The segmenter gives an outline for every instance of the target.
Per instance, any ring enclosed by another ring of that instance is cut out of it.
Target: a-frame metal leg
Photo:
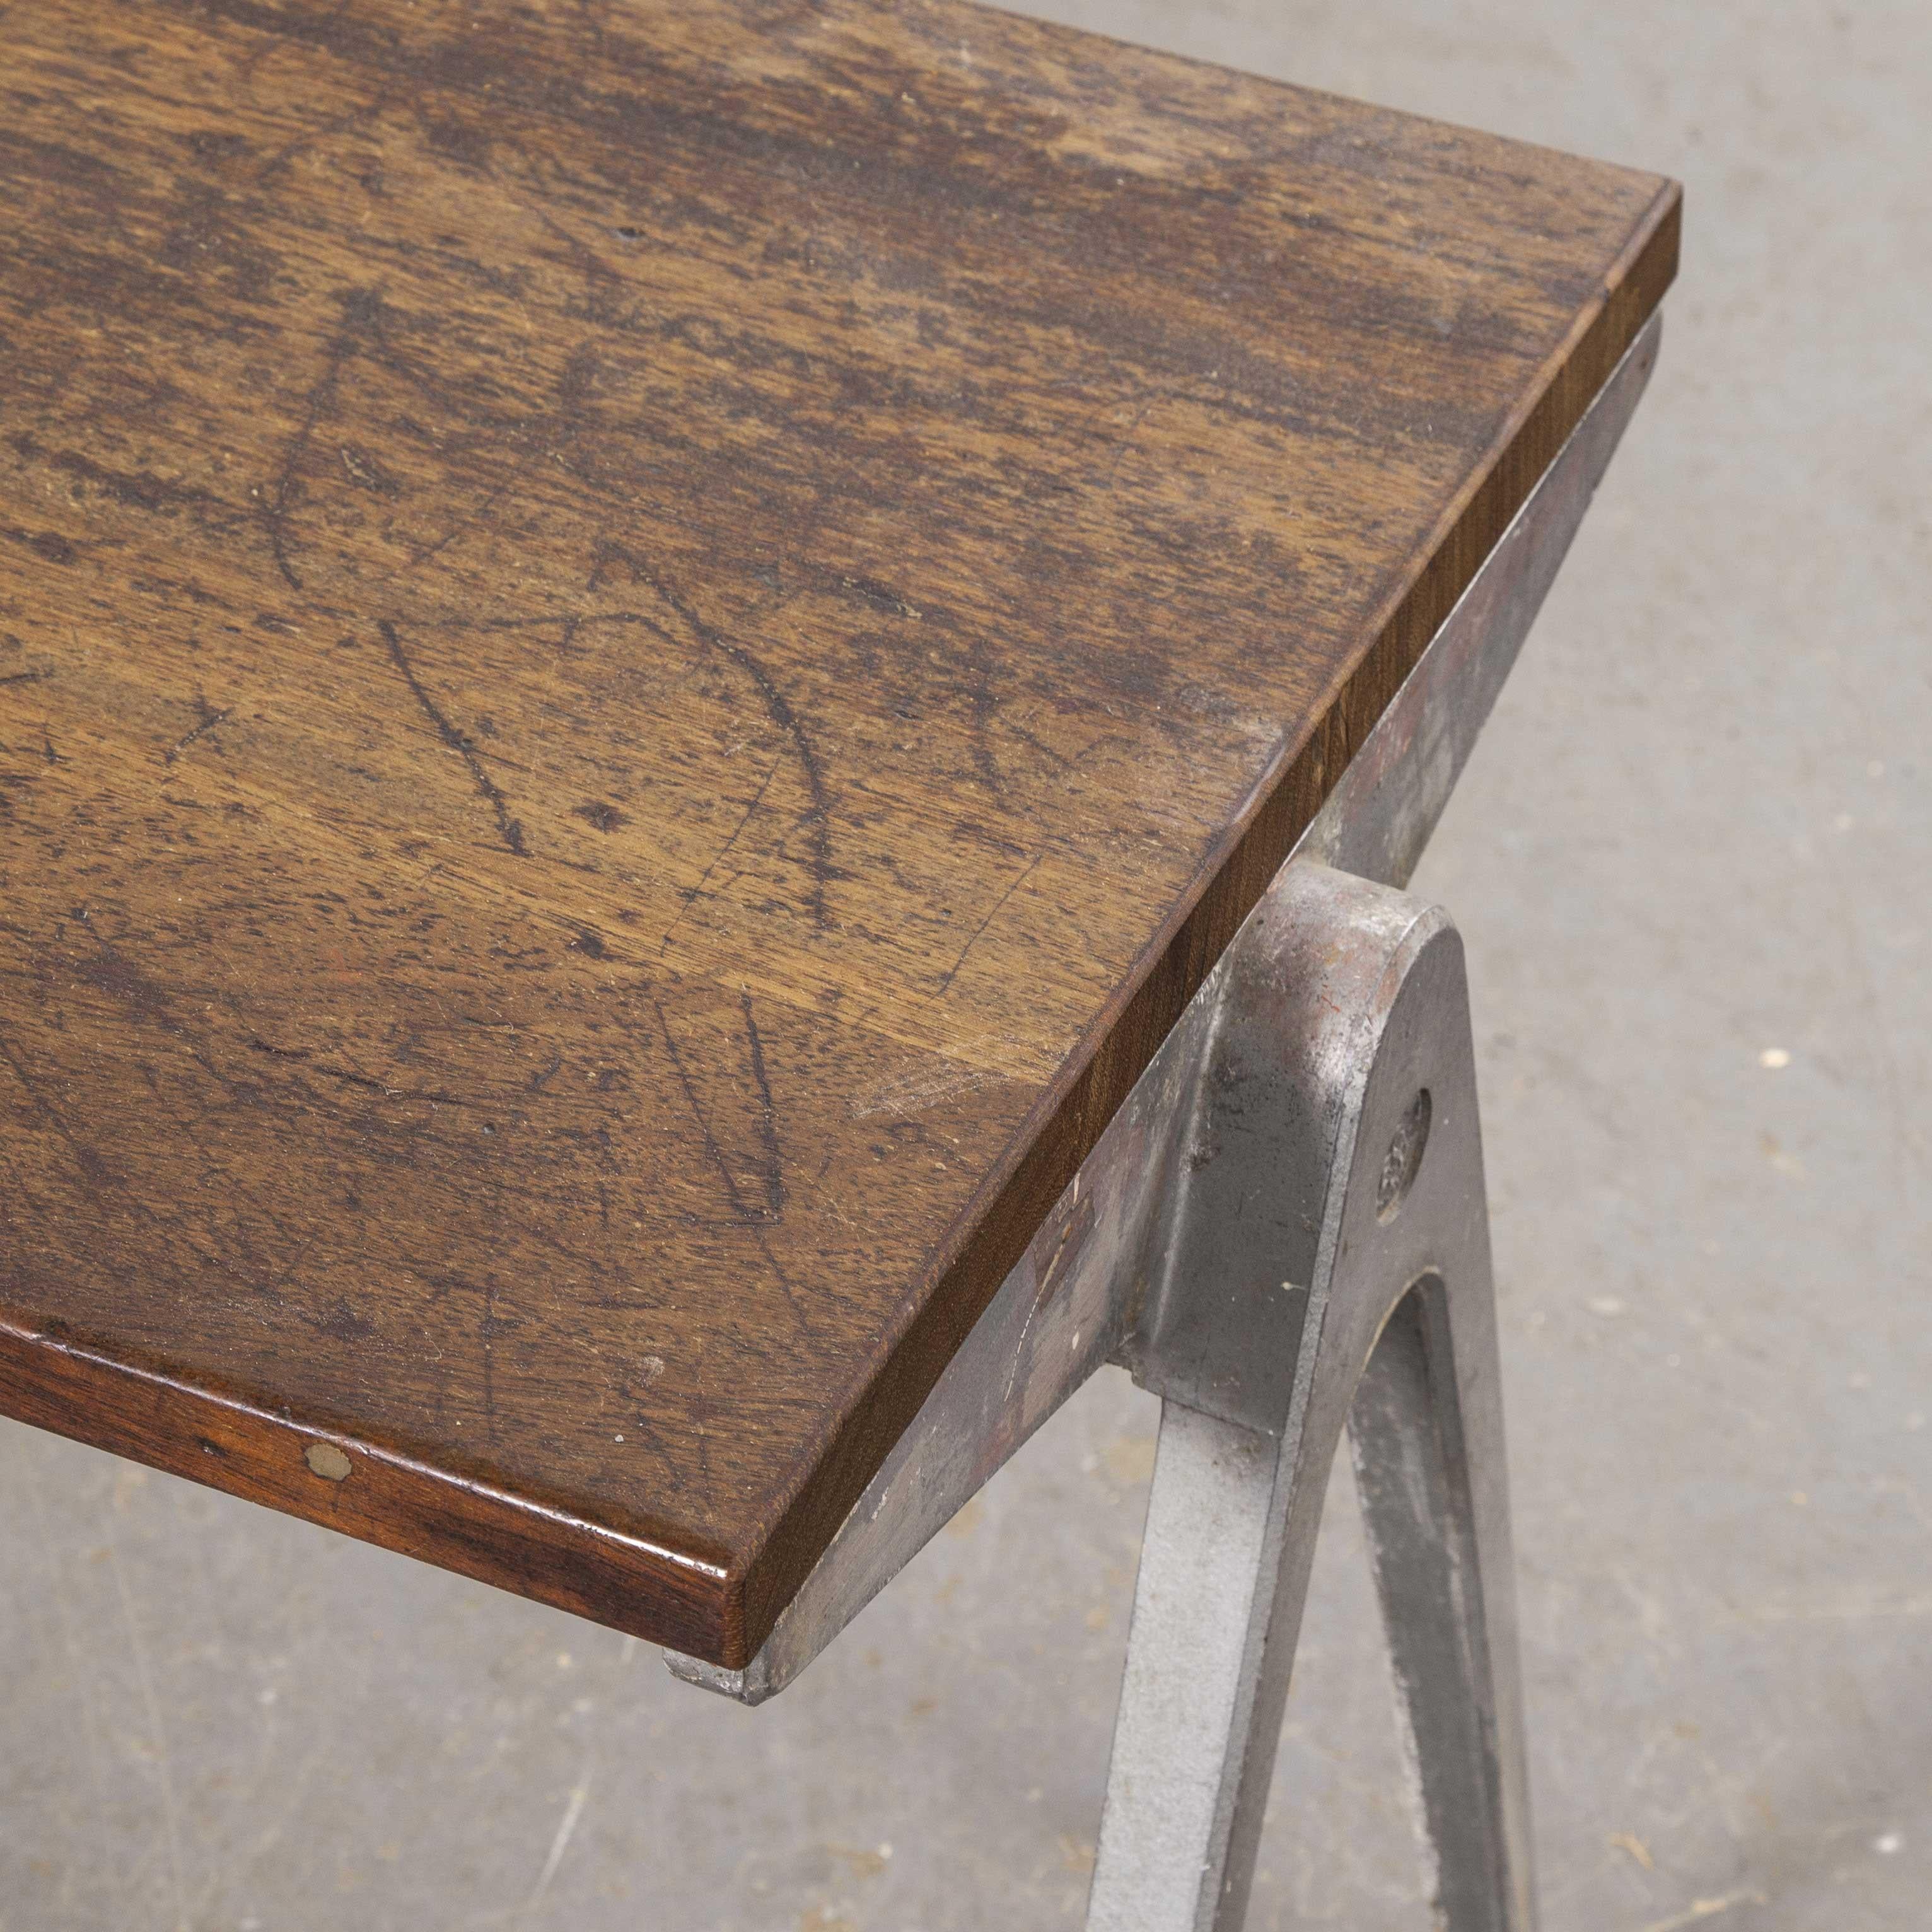
[[[1274,1423],[1254,1372],[1203,1375],[1198,1322],[1184,1329],[1167,1378],[1159,1322],[1136,1372],[1166,1395],[1088,1923],[1093,1932],[1234,1932],[1244,1916],[1329,1468],[1345,1424],[1351,1426],[1435,1886],[1436,1922],[1450,1932],[1530,1932],[1531,1888],[1491,1279],[1461,944],[1442,916],[1383,889],[1311,867],[1282,895],[1276,974],[1233,988],[1204,1098],[1204,1126],[1230,1190],[1199,1203],[1204,1234],[1179,1230],[1181,1272],[1205,1264],[1255,1276],[1256,1253],[1279,1239],[1279,1293],[1306,1303]],[[1256,1105],[1266,1094],[1295,1144],[1326,1142],[1325,1177],[1299,1215],[1272,1208],[1260,1166],[1284,1138]],[[1317,1232],[1307,1288],[1296,1284],[1297,1223]],[[1198,1312],[1205,1284],[1190,1281],[1169,1299]]]
[[[1240,1924],[1282,1716],[1320,1509],[1321,1476],[1257,1433],[1172,1402],[1165,1403],[1088,1924],[1090,1932],[1188,1932]]]
[[[1533,1922],[1528,1810],[1514,1618],[1514,1596],[1491,1298],[1486,1290],[1451,1294],[1440,1276],[1428,1275],[1409,1291],[1390,1318],[1355,1394],[1348,1432],[1385,1628],[1420,1834],[1430,1865],[1437,1923],[1456,1932],[1527,1932]]]

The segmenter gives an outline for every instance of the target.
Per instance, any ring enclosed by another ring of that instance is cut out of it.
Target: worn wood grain
[[[1675,269],[1676,194],[1659,181],[953,4],[405,4],[405,0],[24,0],[0,18],[0,1406],[15,1414],[735,1666],[756,1644]]]

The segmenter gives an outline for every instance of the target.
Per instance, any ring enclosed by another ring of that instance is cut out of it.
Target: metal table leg
[[[1094,1932],[1233,1932],[1243,1919],[1330,1459],[1348,1425],[1407,1733],[1438,1922],[1454,1932],[1527,1932],[1532,1916],[1495,1331],[1472,1058],[1460,940],[1442,915],[1384,889],[1309,867],[1284,894],[1273,983],[1234,990],[1209,1078],[1217,1184],[1198,1207],[1215,1234],[1187,1244],[1169,1302],[1186,1312],[1148,1336],[1140,1376],[1167,1390],[1088,1922]],[[1315,1215],[1312,1276],[1304,1290],[1289,1276],[1275,1292],[1305,1311],[1285,1372],[1278,1430],[1253,1379],[1228,1399],[1240,1344],[1204,1330],[1238,1322],[1264,1254],[1291,1268],[1308,1232],[1274,1210],[1292,1182],[1279,1166],[1285,1124],[1289,1139],[1326,1138],[1331,1150]],[[1235,1292],[1216,1298],[1200,1270],[1225,1270]]]

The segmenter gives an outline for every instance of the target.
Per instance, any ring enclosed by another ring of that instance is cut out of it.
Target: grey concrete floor
[[[1928,996],[1932,458],[1930,10],[1919,4],[1603,7],[1062,0],[1060,17],[1144,41],[1679,176],[1689,189],[1685,272],[1670,306],[1664,365],[1417,885],[1454,909],[1470,940],[1498,1258],[1543,1900],[1548,1932],[1849,1932],[1932,1924],[1932,997]],[[651,1652],[601,1630],[9,1424],[0,1431],[0,1932],[914,1932],[1077,1923],[1094,1835],[1155,1421],[1151,1402],[1112,1375],[1090,1387],[790,1694],[749,1713],[672,1684]],[[1419,1929],[1426,1922],[1351,1498],[1338,1478],[1286,1732],[1252,1923]]]

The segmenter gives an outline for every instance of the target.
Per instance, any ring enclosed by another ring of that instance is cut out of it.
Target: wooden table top
[[[748,1658],[1675,270],[1678,197],[1664,182],[952,4],[406,4],[406,0],[24,0],[4,18],[0,406],[0,1406],[14,1414],[730,1665]]]

